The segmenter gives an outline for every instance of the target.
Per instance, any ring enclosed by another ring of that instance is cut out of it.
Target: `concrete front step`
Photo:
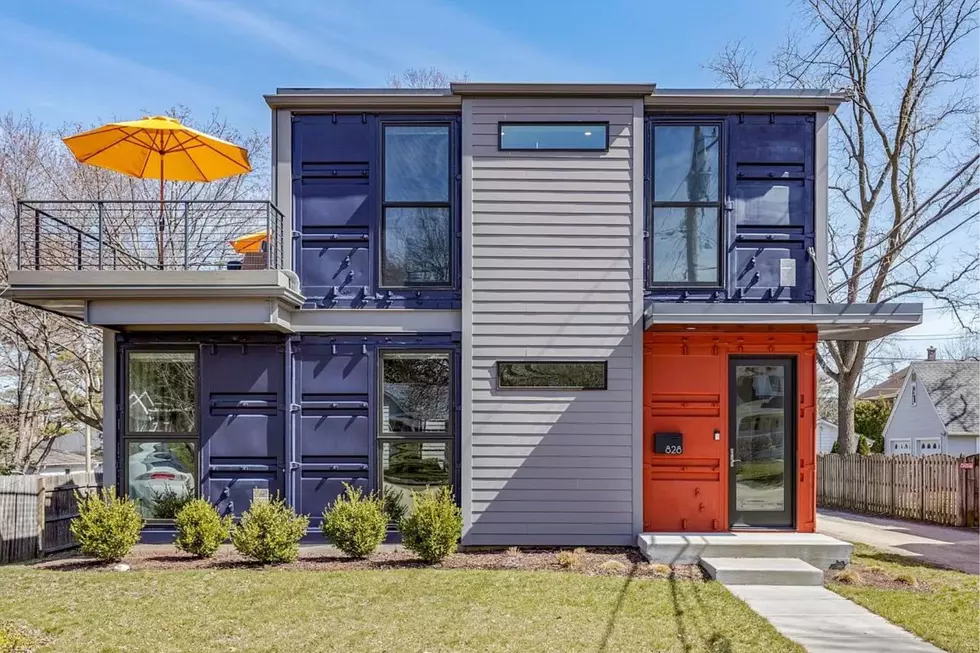
[[[737,532],[728,533],[642,533],[638,536],[637,545],[645,557],[651,562],[669,564],[696,564],[703,558],[797,558],[821,570],[842,566],[850,561],[853,545],[822,534],[787,532]]]
[[[819,586],[823,584],[823,571],[797,558],[715,558],[703,557],[700,563],[710,577],[726,585],[767,585],[790,586]]]

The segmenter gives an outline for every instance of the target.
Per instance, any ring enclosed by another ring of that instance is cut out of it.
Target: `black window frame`
[[[149,443],[156,442],[172,444],[191,443],[194,448],[194,467],[193,472],[194,482],[193,495],[195,499],[201,496],[201,414],[200,407],[201,385],[201,358],[199,348],[193,347],[165,347],[139,346],[124,349],[121,356],[123,363],[121,367],[121,395],[119,404],[122,410],[120,422],[120,435],[119,440],[121,451],[117,458],[121,464],[120,487],[117,492],[120,496],[130,497],[129,444],[134,443]],[[194,431],[187,433],[177,433],[137,431],[130,431],[129,423],[130,397],[130,378],[131,356],[135,353],[155,353],[162,354],[189,353],[193,355],[195,371],[193,400],[194,414]],[[171,524],[173,519],[143,518],[147,524]]]
[[[496,385],[498,390],[521,390],[525,389],[536,390],[569,390],[590,392],[608,390],[608,360],[599,361],[581,360],[498,360],[495,366]],[[502,383],[502,366],[514,364],[524,365],[538,363],[557,365],[592,365],[601,364],[603,369],[603,380],[602,387],[595,387],[564,385],[506,385]]]
[[[705,117],[655,117],[648,121],[647,141],[649,153],[646,166],[649,180],[646,207],[646,231],[649,241],[646,248],[648,259],[646,267],[647,287],[657,289],[678,289],[725,290],[727,241],[725,237],[727,225],[726,181],[725,152],[727,143],[726,120],[722,117]],[[718,128],[718,176],[717,200],[709,202],[656,201],[656,128],[664,126],[683,127],[709,126]],[[654,219],[654,210],[660,208],[689,208],[717,209],[717,279],[713,281],[656,281],[654,275],[655,256]]]
[[[605,153],[609,151],[610,143],[610,125],[609,121],[591,120],[560,121],[498,121],[497,126],[497,143],[498,151],[507,152],[574,152]],[[603,147],[597,148],[566,147],[562,148],[555,147],[535,148],[504,147],[502,136],[505,127],[524,126],[546,127],[551,126],[585,126],[590,125],[603,128],[604,134]]]
[[[384,494],[384,482],[383,447],[386,442],[435,442],[447,444],[446,454],[449,466],[448,475],[450,489],[459,502],[458,476],[460,463],[457,459],[457,439],[459,427],[456,406],[456,390],[455,373],[457,357],[456,351],[451,347],[379,347],[377,351],[377,374],[376,391],[378,397],[375,422],[376,487],[378,492]],[[445,432],[386,432],[384,428],[384,363],[386,356],[407,354],[445,357],[448,362],[448,414]]]
[[[453,119],[413,120],[395,119],[388,120],[382,119],[380,123],[380,156],[379,161],[381,173],[379,198],[380,202],[377,266],[376,270],[378,291],[392,290],[453,289],[455,285],[457,263],[455,253],[456,239],[454,189],[455,165],[454,160],[455,146],[454,123]],[[384,277],[384,266],[386,247],[386,216],[388,208],[425,208],[446,209],[449,234],[449,274],[445,282],[424,282],[401,285],[386,284]],[[447,171],[447,196],[445,202],[419,201],[387,201],[386,196],[387,163],[386,158],[386,131],[387,127],[444,127],[447,131],[448,162]]]

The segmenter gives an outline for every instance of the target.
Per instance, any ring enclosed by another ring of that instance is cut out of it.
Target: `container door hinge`
[[[295,471],[300,469],[302,464],[296,461],[291,461],[288,466],[289,471]]]
[[[292,413],[297,413],[301,411],[301,405],[299,404],[291,403],[289,406],[289,412]]]

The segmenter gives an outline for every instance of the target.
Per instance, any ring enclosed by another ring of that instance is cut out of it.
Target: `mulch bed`
[[[563,566],[558,561],[558,548],[525,548],[502,550],[478,550],[455,553],[431,568],[440,569],[564,571],[589,575],[704,580],[705,576],[697,565],[661,565],[648,563],[636,548],[596,548],[576,549],[576,563],[569,567]],[[369,570],[430,567],[409,551],[399,548],[377,552],[365,560],[350,559],[327,547],[302,547],[297,562],[273,566],[277,569],[323,571]],[[202,570],[259,568],[263,567],[240,556],[229,546],[224,546],[214,558],[201,560],[177,551],[170,545],[139,545],[122,561],[133,570]],[[111,571],[113,565],[78,555],[43,560],[32,566],[39,569],[68,571],[74,570]]]

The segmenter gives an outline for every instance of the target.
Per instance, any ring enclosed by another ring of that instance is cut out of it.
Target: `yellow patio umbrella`
[[[262,247],[267,239],[267,232],[265,230],[245,235],[230,241],[230,243],[237,254],[252,253],[258,253],[262,251]]]
[[[166,180],[179,181],[206,182],[251,171],[247,149],[182,125],[177,119],[166,116],[156,116],[134,121],[112,123],[62,139],[78,161],[139,178],[160,179],[160,219],[158,239],[159,264],[163,266],[164,202],[164,184]]]

